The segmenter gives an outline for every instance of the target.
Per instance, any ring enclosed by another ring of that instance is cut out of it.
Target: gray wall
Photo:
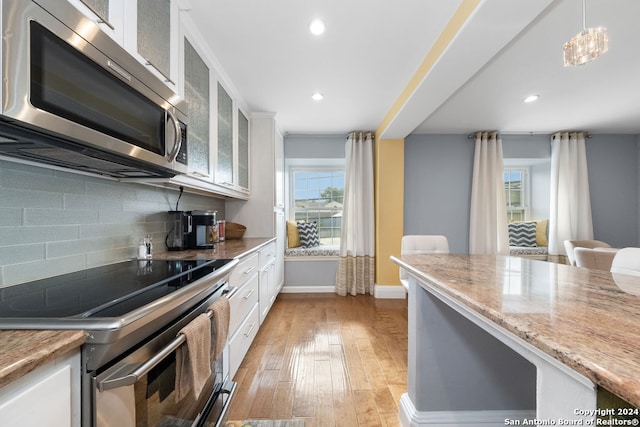
[[[594,230],[594,238],[605,241],[616,247],[639,246],[639,189],[638,174],[640,170],[638,157],[639,153],[638,136],[634,135],[593,135],[586,143],[586,148]]]
[[[342,134],[289,134],[284,137],[284,155],[285,159],[302,158],[345,158],[345,149],[346,135]]]
[[[114,262],[135,257],[138,243],[147,234],[152,235],[155,251],[166,251],[164,240],[167,232],[166,211],[174,210],[179,192],[136,184],[125,183],[3,161],[0,161],[0,287]],[[180,210],[205,209],[218,210],[220,217],[224,218],[224,200],[184,193],[179,206]]]
[[[464,135],[443,135],[417,134],[408,136],[405,140],[404,234],[442,234],[448,237],[451,253],[468,253],[470,200],[474,149],[474,143]]]
[[[405,139],[405,183],[404,234],[442,234],[447,235],[452,253],[468,253],[468,234],[474,143],[464,135],[447,135],[413,134]],[[638,135],[595,135],[587,141],[587,154],[595,239],[606,241],[616,247],[639,246],[640,224],[639,139]],[[548,218],[548,191],[543,188],[548,185],[549,163],[543,160],[550,157],[550,135],[502,135],[504,159],[536,159],[542,161],[532,166],[532,193],[539,196],[539,200],[532,199],[534,210],[531,215],[534,219]]]

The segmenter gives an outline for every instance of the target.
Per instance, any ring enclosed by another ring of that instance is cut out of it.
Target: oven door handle
[[[183,344],[187,340],[183,334],[179,334],[179,335],[152,357],[128,374],[121,375],[122,370],[114,372],[115,378],[111,376],[104,379],[98,382],[98,389],[102,392],[108,390],[135,384],[141,378]]]
[[[222,423],[225,419],[230,408],[233,397],[236,391],[237,383],[233,381],[227,380],[221,392],[229,394],[229,396],[226,401],[219,417],[214,427],[221,427]]]
[[[222,427],[224,421],[230,408],[231,403],[236,391],[237,383],[231,380],[227,377],[223,383],[217,385],[214,391],[206,403],[201,413],[196,418],[193,424],[197,427],[213,426],[214,427]],[[217,419],[215,421],[215,425],[212,424],[209,415],[220,394],[227,394],[229,395],[224,404]]]

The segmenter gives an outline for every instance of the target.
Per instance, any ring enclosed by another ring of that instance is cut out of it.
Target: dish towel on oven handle
[[[192,388],[197,400],[206,382],[211,377],[211,320],[207,314],[203,313],[197,317],[178,332],[185,336],[185,343],[178,348],[176,352],[176,402],[180,401],[188,395]]]
[[[211,355],[213,361],[217,360],[226,345],[229,330],[230,312],[230,305],[229,300],[225,297],[219,298],[210,305],[208,309],[212,312],[212,323],[214,328],[214,332]]]

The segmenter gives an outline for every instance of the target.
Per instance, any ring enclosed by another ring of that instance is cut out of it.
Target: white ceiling
[[[411,133],[466,133],[478,130],[498,130],[504,133],[548,133],[565,129],[583,129],[595,133],[640,133],[640,0],[587,0],[587,26],[605,26],[609,29],[610,48],[608,54],[582,67],[564,68],[562,64],[562,45],[582,29],[582,0],[483,0],[430,68],[381,136],[400,139]],[[287,133],[346,133],[352,130],[376,130],[420,67],[463,0],[325,0],[321,1],[281,0],[260,1],[190,0],[190,18],[207,42],[227,78],[250,112],[275,112],[279,127]],[[313,18],[322,18],[328,28],[321,37],[312,36],[306,27]],[[522,98],[533,93],[540,94],[540,100],[531,104],[522,104]],[[322,102],[313,101],[310,96],[318,90],[326,96]]]

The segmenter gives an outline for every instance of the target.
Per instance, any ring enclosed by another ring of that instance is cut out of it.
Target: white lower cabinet
[[[230,378],[234,377],[239,367],[274,301],[279,290],[279,284],[276,278],[276,243],[272,241],[241,258],[239,263],[230,275],[229,282],[230,286],[237,289],[230,298],[230,310],[229,333],[227,364]]]
[[[35,427],[47,426],[52,427],[80,427],[80,351],[73,352],[49,362],[17,380],[0,389],[0,424],[8,426]]]
[[[238,369],[257,333],[259,328],[259,310],[257,304],[256,304],[231,338],[229,342],[229,363],[230,377],[234,376]]]
[[[258,275],[254,274],[230,300],[230,319],[229,332],[235,333],[243,321],[258,302],[259,282]]]
[[[230,298],[230,309],[228,355],[228,360],[225,364],[229,370],[229,377],[233,378],[256,334],[259,324],[259,311],[258,307],[259,289],[259,253],[256,251],[242,257],[230,276],[229,281],[230,286],[237,289]],[[256,318],[255,322],[251,321],[252,316]]]
[[[259,266],[260,270],[259,277],[259,296],[260,318],[260,324],[262,324],[276,297],[276,279],[275,275],[276,253],[276,245],[275,242],[267,245],[259,251]]]

